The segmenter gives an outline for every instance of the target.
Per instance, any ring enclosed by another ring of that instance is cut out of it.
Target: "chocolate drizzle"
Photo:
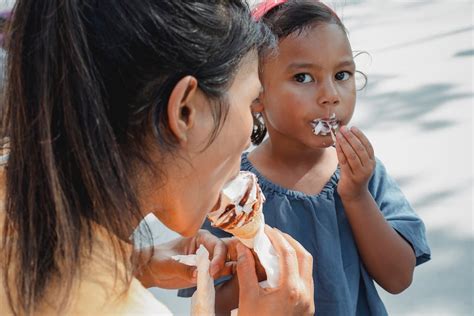
[[[211,211],[208,217],[212,226],[225,230],[231,230],[235,228],[243,226],[253,221],[261,207],[262,199],[262,195],[261,190],[258,186],[255,175],[245,172],[248,179],[245,192],[239,201],[235,201],[226,205],[223,211],[216,217],[211,214],[219,212],[219,210]],[[249,201],[254,186],[257,186],[255,200],[250,202],[252,203],[250,212],[246,212],[240,209],[244,208]],[[222,204],[220,208],[222,210]],[[237,210],[239,207],[240,211]]]
[[[247,189],[239,203],[240,206],[242,207],[246,204],[249,197],[254,184],[254,179],[251,180],[253,181],[249,181],[249,183],[247,185]]]
[[[222,218],[222,217],[227,215],[230,212],[235,210],[235,206],[234,204],[231,204],[227,205],[223,213],[218,216],[218,219]]]

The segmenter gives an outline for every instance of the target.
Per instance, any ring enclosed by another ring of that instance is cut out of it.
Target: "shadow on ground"
[[[426,117],[431,113],[450,102],[461,99],[466,99],[466,106],[472,106],[469,99],[473,97],[474,93],[458,92],[454,84],[448,83],[441,83],[427,84],[411,90],[394,90],[382,93],[372,92],[377,90],[377,86],[385,80],[393,78],[395,76],[378,76],[374,75],[369,78],[369,82],[366,93],[359,97],[359,110],[370,111],[370,118],[360,121],[359,125],[362,129],[381,128],[383,123],[383,129],[398,127],[402,124],[412,124],[420,129],[421,132],[431,131],[445,128],[453,126],[455,122],[448,119],[439,119],[433,120]]]
[[[417,268],[414,278],[412,287],[407,290],[405,295],[409,297],[409,300],[413,300],[412,304],[392,304],[388,314],[393,315],[445,315],[448,311],[450,315],[472,315],[473,300],[471,295],[466,295],[466,293],[472,293],[472,288],[471,277],[465,273],[472,273],[474,265],[473,257],[474,251],[473,243],[474,239],[471,237],[461,238],[456,236],[456,232],[447,229],[428,231],[428,237],[432,250],[436,248],[436,252],[432,253],[432,260],[428,263]],[[428,306],[424,304],[417,303],[416,300],[422,294],[424,302],[431,302]],[[381,293],[383,297],[396,300],[396,297],[391,298],[389,294],[385,293]],[[419,293],[416,295],[408,295],[411,293]],[[412,310],[415,305],[417,310]],[[458,298],[453,301],[453,297]]]

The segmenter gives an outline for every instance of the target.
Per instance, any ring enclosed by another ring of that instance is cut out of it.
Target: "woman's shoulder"
[[[135,278],[129,274],[128,269],[117,254],[114,254],[114,246],[103,228],[97,225],[94,229],[95,238],[91,254],[84,259],[84,263],[81,268],[81,272],[77,290],[73,295],[73,301],[70,309],[66,314],[77,315],[166,315],[171,315],[171,313],[165,305],[160,302]]]
[[[147,315],[156,314],[171,315],[167,307],[160,302],[135,278],[129,274],[129,270],[121,260],[121,257],[114,253],[114,246],[110,238],[114,239],[116,243],[122,243],[127,253],[131,251],[131,246],[118,239],[114,236],[111,237],[102,226],[94,224],[94,230],[95,238],[91,254],[86,259],[87,264],[84,267],[81,273],[79,293],[78,291],[76,303],[74,306],[75,310],[71,314],[89,315],[96,314],[131,315]],[[126,277],[128,274],[128,282]]]
[[[80,291],[68,314],[75,315],[168,315],[172,315],[169,309],[155,298],[152,293],[145,289],[137,279],[133,278],[127,290],[122,293],[115,291],[117,283],[113,284],[106,282],[101,283],[94,279],[84,280],[81,285]],[[108,274],[113,274],[110,270]]]
[[[171,315],[169,309],[152,295],[137,279],[130,275],[127,268],[118,255],[113,253],[114,245],[102,227],[93,224],[94,241],[90,252],[83,251],[80,273],[76,274],[74,282],[69,297],[69,303],[63,313],[69,315]],[[53,278],[48,284],[42,303],[38,308],[34,315],[56,315],[63,288],[61,280]],[[7,294],[3,285],[3,271],[0,271],[0,306],[8,306]],[[9,310],[3,310],[6,315],[13,314]]]

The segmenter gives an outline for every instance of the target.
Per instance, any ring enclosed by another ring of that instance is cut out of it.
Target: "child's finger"
[[[354,171],[361,168],[362,164],[359,157],[348,141],[346,135],[348,131],[346,127],[342,127],[341,130],[342,133],[338,133],[339,137],[338,141],[339,141],[342,150],[347,159],[348,163],[353,171]]]
[[[365,166],[370,158],[369,154],[365,146],[353,132],[352,127],[349,129],[347,129],[347,133],[343,134],[348,140],[349,143],[357,155],[360,161],[362,166]]]
[[[335,145],[337,157],[338,157],[339,163],[340,165],[344,165],[347,164],[347,160],[341,148],[339,141],[337,141]]]
[[[352,171],[349,164],[348,165],[347,159],[341,148],[340,142],[339,139],[336,143],[336,151],[338,158],[339,162],[339,166],[342,174],[347,173],[352,173]]]
[[[354,172],[353,171],[343,150],[341,144],[346,141],[345,140],[343,136],[338,133],[336,136],[337,140],[336,145],[336,151],[338,155],[340,166],[342,173],[346,173],[350,174]]]
[[[351,130],[355,136],[356,136],[366,149],[371,160],[372,158],[372,161],[375,157],[374,151],[373,147],[368,139],[362,131],[356,127],[351,127]]]

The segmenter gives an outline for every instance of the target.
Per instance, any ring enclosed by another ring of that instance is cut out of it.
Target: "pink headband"
[[[275,7],[287,2],[289,0],[265,0],[260,3],[252,10],[252,14],[253,18],[257,21],[261,19],[268,12]],[[328,7],[332,14],[339,19],[337,15],[332,9]],[[316,2],[320,2],[319,0],[315,0]],[[324,3],[323,5],[327,7]]]
[[[258,21],[259,20],[268,12],[273,8],[287,2],[287,0],[265,0],[267,1],[263,1],[256,6],[252,11],[252,15],[254,19]]]

